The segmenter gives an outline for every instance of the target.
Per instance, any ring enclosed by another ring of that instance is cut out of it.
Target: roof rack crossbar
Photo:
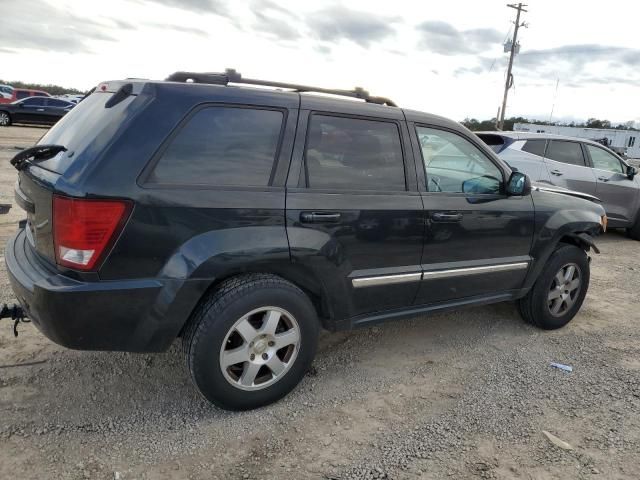
[[[232,83],[265,86],[289,89],[299,92],[306,92],[321,93],[349,97],[363,100],[369,103],[372,103],[396,107],[396,103],[387,98],[372,96],[365,90],[359,87],[352,90],[332,89],[280,82],[273,81],[243,78],[240,73],[233,69],[226,69],[225,73],[205,72],[201,73],[180,71],[172,74],[166,79],[167,81],[225,85]]]

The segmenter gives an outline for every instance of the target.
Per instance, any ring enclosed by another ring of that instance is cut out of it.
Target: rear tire
[[[9,113],[4,111],[0,111],[0,126],[10,126],[12,122],[11,117]]]
[[[559,329],[569,323],[578,312],[584,300],[589,286],[590,274],[589,262],[585,251],[573,245],[563,244],[550,257],[535,283],[526,296],[518,301],[518,305],[522,318],[529,323],[545,330]]]
[[[319,325],[315,308],[305,293],[296,286],[277,276],[268,274],[250,274],[235,277],[224,282],[204,300],[193,315],[183,339],[183,351],[192,380],[203,396],[212,403],[222,408],[232,410],[247,410],[272,403],[287,395],[301,380],[310,366],[316,351]]]
[[[640,211],[637,215],[637,216],[636,220],[633,226],[629,228],[627,228],[627,233],[629,237],[635,240],[640,240]]]

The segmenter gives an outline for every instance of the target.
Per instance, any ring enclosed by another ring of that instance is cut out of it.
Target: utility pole
[[[507,103],[508,91],[513,84],[512,67],[517,48],[517,39],[518,31],[520,26],[525,26],[524,22],[520,25],[520,18],[521,12],[527,12],[524,7],[526,7],[526,4],[519,3],[517,4],[508,4],[507,6],[517,10],[514,32],[511,47],[506,79],[502,107],[500,111],[500,118],[498,124],[498,129],[502,130],[504,126],[504,121]]]

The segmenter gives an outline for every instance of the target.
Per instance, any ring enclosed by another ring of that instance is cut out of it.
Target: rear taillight
[[[122,200],[98,200],[78,199],[54,195],[53,202],[53,237],[57,264],[83,271],[91,270],[99,266],[99,262],[104,256],[122,229],[131,211],[131,202]]]

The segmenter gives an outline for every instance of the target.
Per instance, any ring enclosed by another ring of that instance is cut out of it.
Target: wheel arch
[[[308,269],[301,265],[281,262],[277,263],[238,267],[230,269],[210,280],[201,293],[197,301],[193,304],[185,318],[177,336],[182,335],[194,313],[202,302],[225,282],[235,277],[253,274],[270,274],[281,278],[301,289],[309,298],[315,309],[320,323],[323,328],[330,330],[335,329],[333,320],[334,316],[327,290],[319,279]]]

